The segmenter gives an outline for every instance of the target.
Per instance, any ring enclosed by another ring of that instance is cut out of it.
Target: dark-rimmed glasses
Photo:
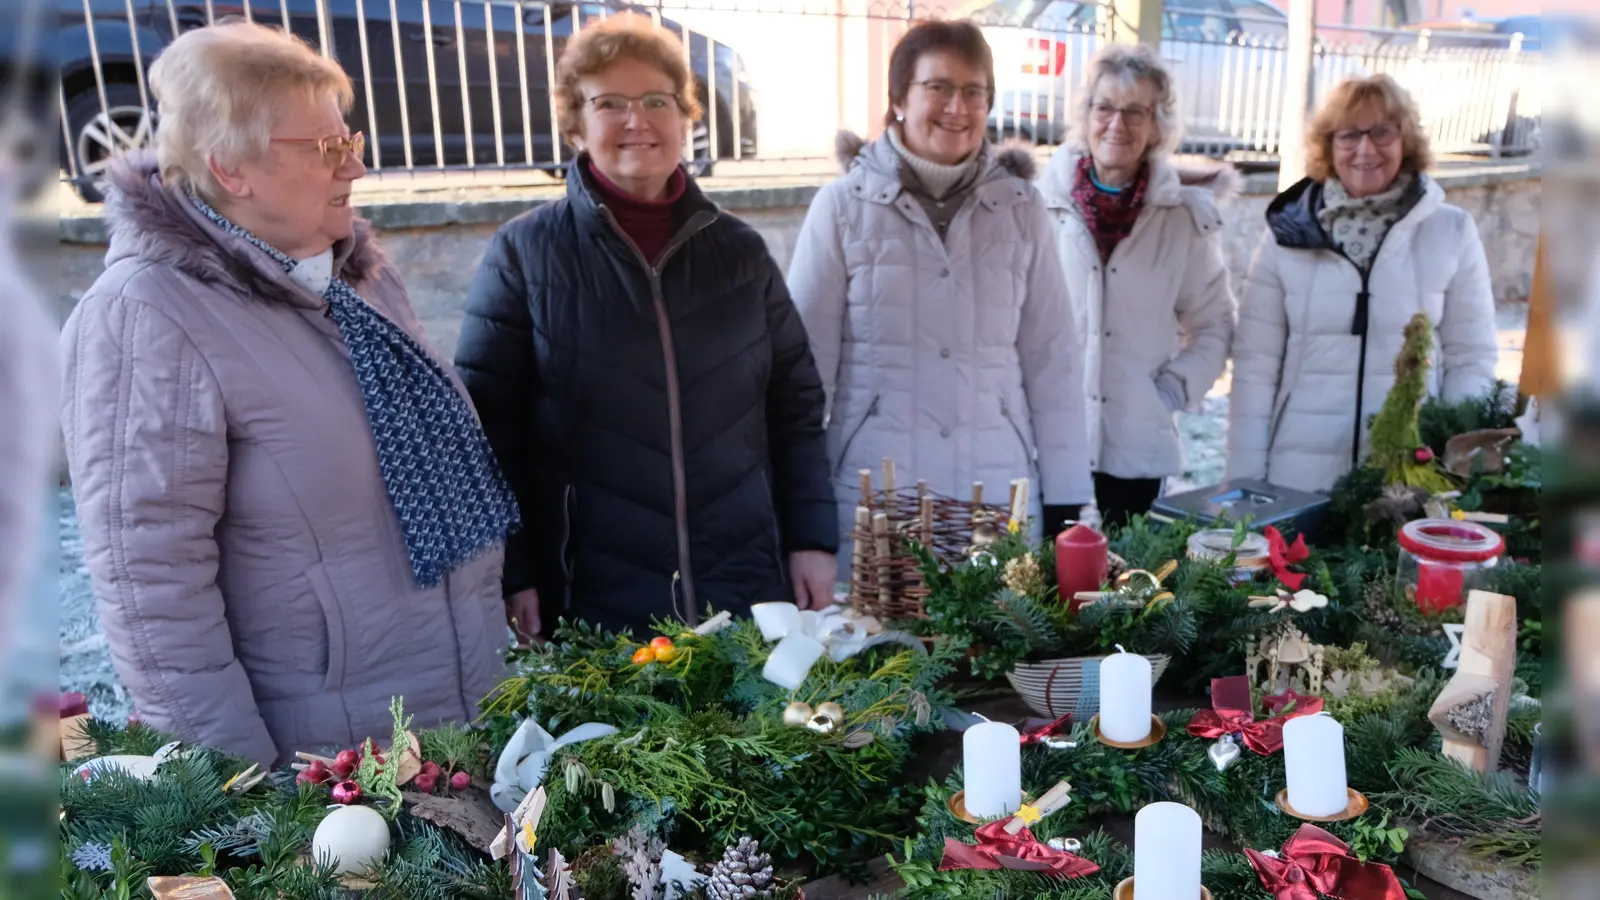
[[[1135,128],[1140,127],[1150,120],[1153,114],[1150,108],[1136,104],[1124,107],[1120,107],[1104,102],[1096,102],[1092,107],[1092,111],[1097,121],[1103,124],[1108,124],[1120,113],[1125,125]]]
[[[1392,123],[1382,123],[1367,129],[1342,129],[1334,133],[1334,145],[1340,149],[1347,150],[1357,149],[1364,137],[1369,137],[1375,146],[1384,147],[1393,144],[1400,136],[1400,129]]]
[[[991,90],[986,86],[977,84],[957,85],[942,80],[912,81],[912,85],[921,87],[941,105],[947,105],[951,98],[959,95],[966,106],[974,106],[980,103],[987,105],[991,96]]]

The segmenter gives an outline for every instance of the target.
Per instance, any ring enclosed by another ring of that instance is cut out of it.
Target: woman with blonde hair
[[[401,697],[419,727],[475,718],[477,702],[497,683],[508,630],[499,587],[504,541],[519,515],[464,391],[428,346],[402,285],[352,205],[352,184],[364,174],[362,137],[345,127],[352,87],[339,66],[283,32],[239,21],[195,30],[176,39],[150,67],[150,86],[163,111],[154,153],[128,158],[115,166],[106,214],[112,235],[106,270],[76,307],[62,335],[66,377],[62,425],[93,590],[115,667],[145,722],[192,741],[272,765],[300,750],[344,747],[391,730],[390,698]]]
[[[1155,51],[1146,46],[1110,44],[1089,63],[1077,106],[1076,139],[1056,152],[1038,183],[1050,212],[1075,317],[1085,337],[1085,369],[1090,457],[1097,509],[1104,523],[1124,526],[1132,516],[1145,513],[1161,493],[1163,479],[1185,471],[1176,418],[1178,411],[1197,407],[1224,368],[1236,313],[1222,242],[1223,229],[1217,203],[1236,194],[1242,179],[1226,164],[1180,166],[1171,157],[1181,131],[1173,79]]]
[[[568,167],[566,197],[513,219],[496,234],[472,285],[456,361],[530,522],[509,548],[504,588],[514,611],[535,632],[552,630],[561,616],[642,634],[659,618],[694,622],[714,610],[745,614],[755,602],[792,600],[804,608],[832,603],[837,532],[823,446],[821,385],[783,278],[758,232],[708,200],[682,165],[688,129],[699,111],[682,45],[674,35],[642,16],[619,14],[580,32],[565,47],[554,86],[562,133],[580,152]]]
[[[1246,285],[1232,349],[1234,359],[1227,476],[1257,478],[1303,490],[1326,490],[1362,460],[1370,421],[1395,381],[1393,366],[1408,320],[1425,312],[1435,329],[1428,392],[1451,402],[1482,395],[1492,386],[1497,355],[1493,296],[1484,248],[1474,221],[1465,211],[1445,202],[1443,189],[1425,173],[1432,159],[1419,112],[1410,95],[1386,74],[1346,81],[1333,90],[1312,121],[1307,138],[1307,177],[1274,199],[1267,210],[1268,229],[1258,249]]]

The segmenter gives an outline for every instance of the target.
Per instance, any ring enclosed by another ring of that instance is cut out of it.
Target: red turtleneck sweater
[[[637,246],[649,264],[653,265],[657,257],[673,235],[674,224],[673,207],[686,191],[687,179],[681,167],[675,170],[667,183],[664,198],[654,201],[643,200],[629,193],[610,180],[589,161],[587,167],[603,202],[612,213],[619,227]]]

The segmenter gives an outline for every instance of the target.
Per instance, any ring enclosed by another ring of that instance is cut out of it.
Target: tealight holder
[[[1134,900],[1134,878],[1130,876],[1117,884],[1113,892],[1113,900]],[[1200,900],[1213,900],[1212,894],[1203,884],[1201,887]]]
[[[1118,749],[1133,750],[1149,747],[1159,742],[1166,736],[1167,728],[1164,722],[1155,714],[1151,715],[1151,729],[1146,738],[1140,741],[1128,743],[1113,741],[1105,737],[1101,731],[1099,721],[1101,717],[1097,713],[1091,720],[1094,737],[1102,744]]]
[[[1338,822],[1347,821],[1358,817],[1366,812],[1369,806],[1369,802],[1365,795],[1347,786],[1347,806],[1345,810],[1332,816],[1312,816],[1303,814],[1293,809],[1288,802],[1288,790],[1286,786],[1276,795],[1276,804],[1280,810],[1292,817],[1309,822]]]
[[[985,820],[979,819],[967,810],[964,799],[964,790],[957,790],[947,801],[947,808],[957,818],[970,824],[982,824]],[[1021,796],[1021,803],[1025,805],[1034,802],[1031,796],[1025,790]],[[1009,815],[996,818],[1003,819],[1012,817]]]

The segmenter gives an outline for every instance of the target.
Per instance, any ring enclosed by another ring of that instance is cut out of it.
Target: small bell
[[[844,711],[841,705],[836,702],[829,701],[821,704],[815,709],[815,714],[820,717],[824,717],[830,719],[836,726],[844,724]]]
[[[785,725],[794,726],[808,725],[814,714],[812,709],[807,703],[796,701],[788,704],[783,713],[783,721]]]
[[[836,726],[834,721],[826,716],[819,713],[813,716],[806,724],[807,728],[819,734],[830,734],[835,730]]]
[[[1225,735],[1208,749],[1207,754],[1219,773],[1224,772],[1241,758],[1241,748],[1232,735]]]

